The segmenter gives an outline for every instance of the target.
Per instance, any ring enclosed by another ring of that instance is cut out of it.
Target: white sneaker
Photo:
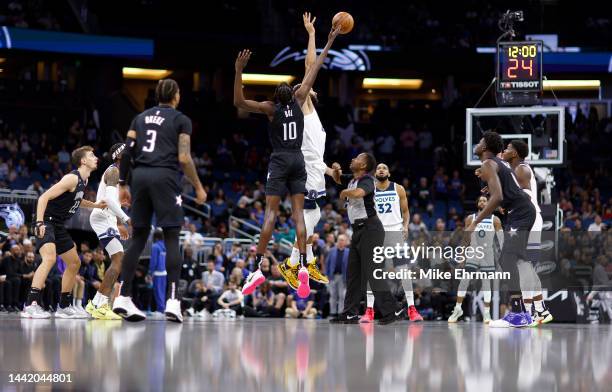
[[[193,316],[195,320],[202,321],[210,320],[212,316],[211,315],[206,309],[201,310],[203,311],[197,312]]]
[[[52,315],[46,311],[34,301],[31,305],[25,306],[23,311],[19,314],[22,318],[41,319],[49,319]]]
[[[81,318],[81,316],[77,314],[73,306],[69,306],[65,308],[62,308],[58,306],[58,307],[54,315],[55,319],[76,319]]]
[[[448,323],[456,323],[461,316],[463,315],[463,311],[461,307],[455,306],[455,307],[452,314],[451,315],[448,320]]]
[[[88,319],[92,317],[85,311],[85,309],[81,306],[77,306],[79,305],[75,306],[72,306],[73,309],[75,313],[78,317],[79,318],[84,319]]]
[[[167,321],[171,321],[179,323],[183,323],[183,317],[181,311],[180,301],[176,299],[168,299],[166,303],[166,307],[165,311],[166,319]]]
[[[244,285],[242,289],[242,294],[247,295],[251,294],[255,291],[256,287],[263,283],[266,278],[258,268],[256,271],[250,273],[246,279]]]
[[[193,307],[189,307],[191,308],[186,309],[186,312],[189,317],[195,317],[196,313]]]
[[[113,307],[113,311],[128,321],[133,321],[133,322],[146,320],[145,314],[135,306],[130,297],[124,296],[119,296],[114,300]]]

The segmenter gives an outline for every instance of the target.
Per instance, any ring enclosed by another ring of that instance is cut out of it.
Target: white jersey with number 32
[[[397,191],[395,182],[390,182],[389,187],[385,190],[380,190],[376,188],[374,197],[377,213],[380,220],[384,227],[385,231],[403,231],[403,219],[402,215],[399,195]]]

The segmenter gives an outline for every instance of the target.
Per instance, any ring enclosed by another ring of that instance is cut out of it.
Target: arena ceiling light
[[[277,85],[283,82],[290,83],[296,78],[292,75],[270,74],[262,74],[244,73],[242,76],[244,86],[245,85]]]
[[[363,80],[362,87],[366,89],[387,89],[410,90],[416,90],[420,89],[423,83],[423,79],[408,79],[386,78],[364,78]]]
[[[600,80],[543,80],[543,88],[548,91],[553,90],[598,90],[601,88],[601,84]]]
[[[122,71],[124,79],[136,79],[157,80],[165,78],[170,75],[172,71],[164,69],[151,69],[141,68],[127,67],[123,67]]]

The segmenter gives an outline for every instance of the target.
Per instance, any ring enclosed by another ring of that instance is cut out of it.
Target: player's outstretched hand
[[[338,35],[341,29],[340,26],[335,27],[337,28],[332,28],[332,29],[329,34],[328,38],[328,42],[333,42]]]
[[[315,34],[315,31],[314,24],[316,20],[316,17],[311,18],[311,16],[310,12],[306,12],[303,14],[303,18],[304,26],[307,31],[309,35]]]
[[[118,230],[120,235],[120,239],[125,241],[125,240],[129,239],[130,235],[128,229],[123,225],[118,225]]]
[[[250,50],[246,49],[245,49],[241,51],[240,51],[236,59],[235,66],[236,71],[238,72],[243,70],[247,64],[250,58],[251,54],[252,54]]]
[[[206,202],[207,198],[207,194],[203,187],[200,187],[196,189],[196,200],[195,200],[197,204],[202,205]]]

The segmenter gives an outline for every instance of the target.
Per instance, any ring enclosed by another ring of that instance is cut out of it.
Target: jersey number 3
[[[153,130],[147,130],[147,137],[148,137],[146,141],[147,145],[142,147],[142,151],[147,152],[153,152],[155,148],[156,137],[157,135],[157,131]]]
[[[297,137],[297,127],[296,122],[290,122],[289,124],[285,123],[283,123],[283,139],[284,141],[291,140],[295,140]]]

